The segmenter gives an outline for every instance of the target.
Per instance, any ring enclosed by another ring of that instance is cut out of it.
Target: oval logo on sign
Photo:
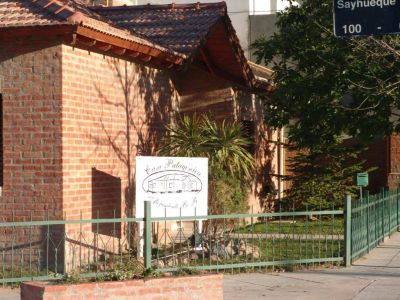
[[[196,176],[190,173],[182,171],[172,170],[165,170],[153,174],[145,178],[142,184],[142,187],[145,192],[151,194],[171,194],[194,193],[199,193],[202,189],[202,183],[200,179]]]

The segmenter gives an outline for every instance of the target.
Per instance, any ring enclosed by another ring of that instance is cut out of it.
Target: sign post
[[[356,181],[357,185],[360,189],[360,196],[361,202],[363,198],[362,195],[362,189],[363,187],[367,187],[369,184],[369,176],[367,172],[362,172],[364,173],[357,173],[356,177]]]
[[[353,36],[372,35],[389,34],[400,33],[400,0],[334,0],[334,28],[335,36],[340,37]]]

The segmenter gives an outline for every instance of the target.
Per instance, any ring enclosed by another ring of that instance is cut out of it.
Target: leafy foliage
[[[364,171],[363,165],[364,161],[358,160],[358,155],[361,149],[350,148],[345,146],[339,147],[335,146],[330,149],[319,150],[308,152],[298,152],[296,156],[290,161],[289,167],[292,175],[287,178],[291,181],[292,185],[285,198],[286,210],[294,207],[298,209],[321,210],[343,207],[345,195],[357,195],[358,189],[354,182],[354,175],[359,172]]]
[[[362,163],[355,157],[358,150],[342,147],[343,137],[356,139],[365,145],[377,135],[384,136],[400,130],[399,112],[400,104],[400,37],[394,36],[336,38],[333,33],[332,0],[303,0],[299,6],[292,5],[278,15],[277,31],[270,39],[262,38],[254,44],[259,62],[263,62],[273,68],[275,89],[271,96],[260,95],[264,98],[266,117],[269,125],[278,128],[286,127],[289,132],[289,141],[299,152],[292,162],[293,175],[288,178],[293,183],[287,195],[288,202],[300,207],[307,204],[315,208],[328,208],[343,201],[344,195],[355,191],[353,177],[356,172],[363,170]]]
[[[304,0],[300,6],[292,6],[279,14],[277,23],[278,31],[269,39],[260,39],[255,44],[258,60],[273,66],[275,90],[271,98],[265,98],[267,118],[270,125],[280,128],[287,125],[290,130],[290,140],[303,149],[335,144],[344,134],[367,142],[377,134],[384,135],[400,130],[399,114],[397,113],[400,107],[400,38],[396,36],[362,37],[352,38],[336,38],[333,33],[332,0]]]
[[[184,116],[178,121],[176,125],[167,127],[169,134],[162,142],[159,153],[163,155],[190,157],[209,157],[209,204],[211,214],[243,212],[247,209],[247,193],[250,178],[254,169],[254,161],[252,156],[245,148],[252,142],[243,136],[243,130],[241,124],[226,121],[218,122],[206,116],[201,117],[195,116],[192,117]]]

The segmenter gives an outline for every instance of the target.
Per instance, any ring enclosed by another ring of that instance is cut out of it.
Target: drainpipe
[[[283,197],[283,195],[284,189],[282,176],[284,175],[284,165],[285,161],[284,150],[284,128],[281,128],[278,132],[278,141],[277,145],[278,163],[278,197],[279,201],[281,201]]]

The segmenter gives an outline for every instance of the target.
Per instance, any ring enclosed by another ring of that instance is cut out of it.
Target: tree
[[[363,167],[364,161],[358,160],[358,155],[362,148],[335,145],[334,147],[328,149],[300,152],[289,161],[289,169],[291,173],[286,179],[291,181],[291,187],[288,191],[284,200],[285,209],[291,209],[294,207],[302,210],[306,208],[313,210],[329,209],[343,207],[343,200],[346,195],[357,196],[358,189],[354,183],[354,175],[359,172],[364,171]]]
[[[250,144],[250,141],[244,137],[241,124],[232,122],[217,122],[206,116],[198,117],[196,115],[192,117],[184,116],[173,126],[167,126],[168,135],[162,141],[159,154],[164,155],[191,157],[209,157],[209,202],[210,214],[246,212],[247,208],[247,193],[251,176],[254,169],[254,160],[250,153],[246,150],[246,146]]]
[[[329,147],[338,143],[343,135],[357,138],[362,141],[368,141],[376,135],[386,135],[400,131],[399,111],[400,105],[400,38],[396,36],[341,38],[333,37],[332,0],[304,0],[300,6],[291,6],[278,16],[277,31],[270,39],[260,39],[255,44],[257,59],[273,67],[275,90],[271,97],[265,97],[266,118],[271,126],[279,128],[287,125],[291,142],[302,148],[312,148]]]

